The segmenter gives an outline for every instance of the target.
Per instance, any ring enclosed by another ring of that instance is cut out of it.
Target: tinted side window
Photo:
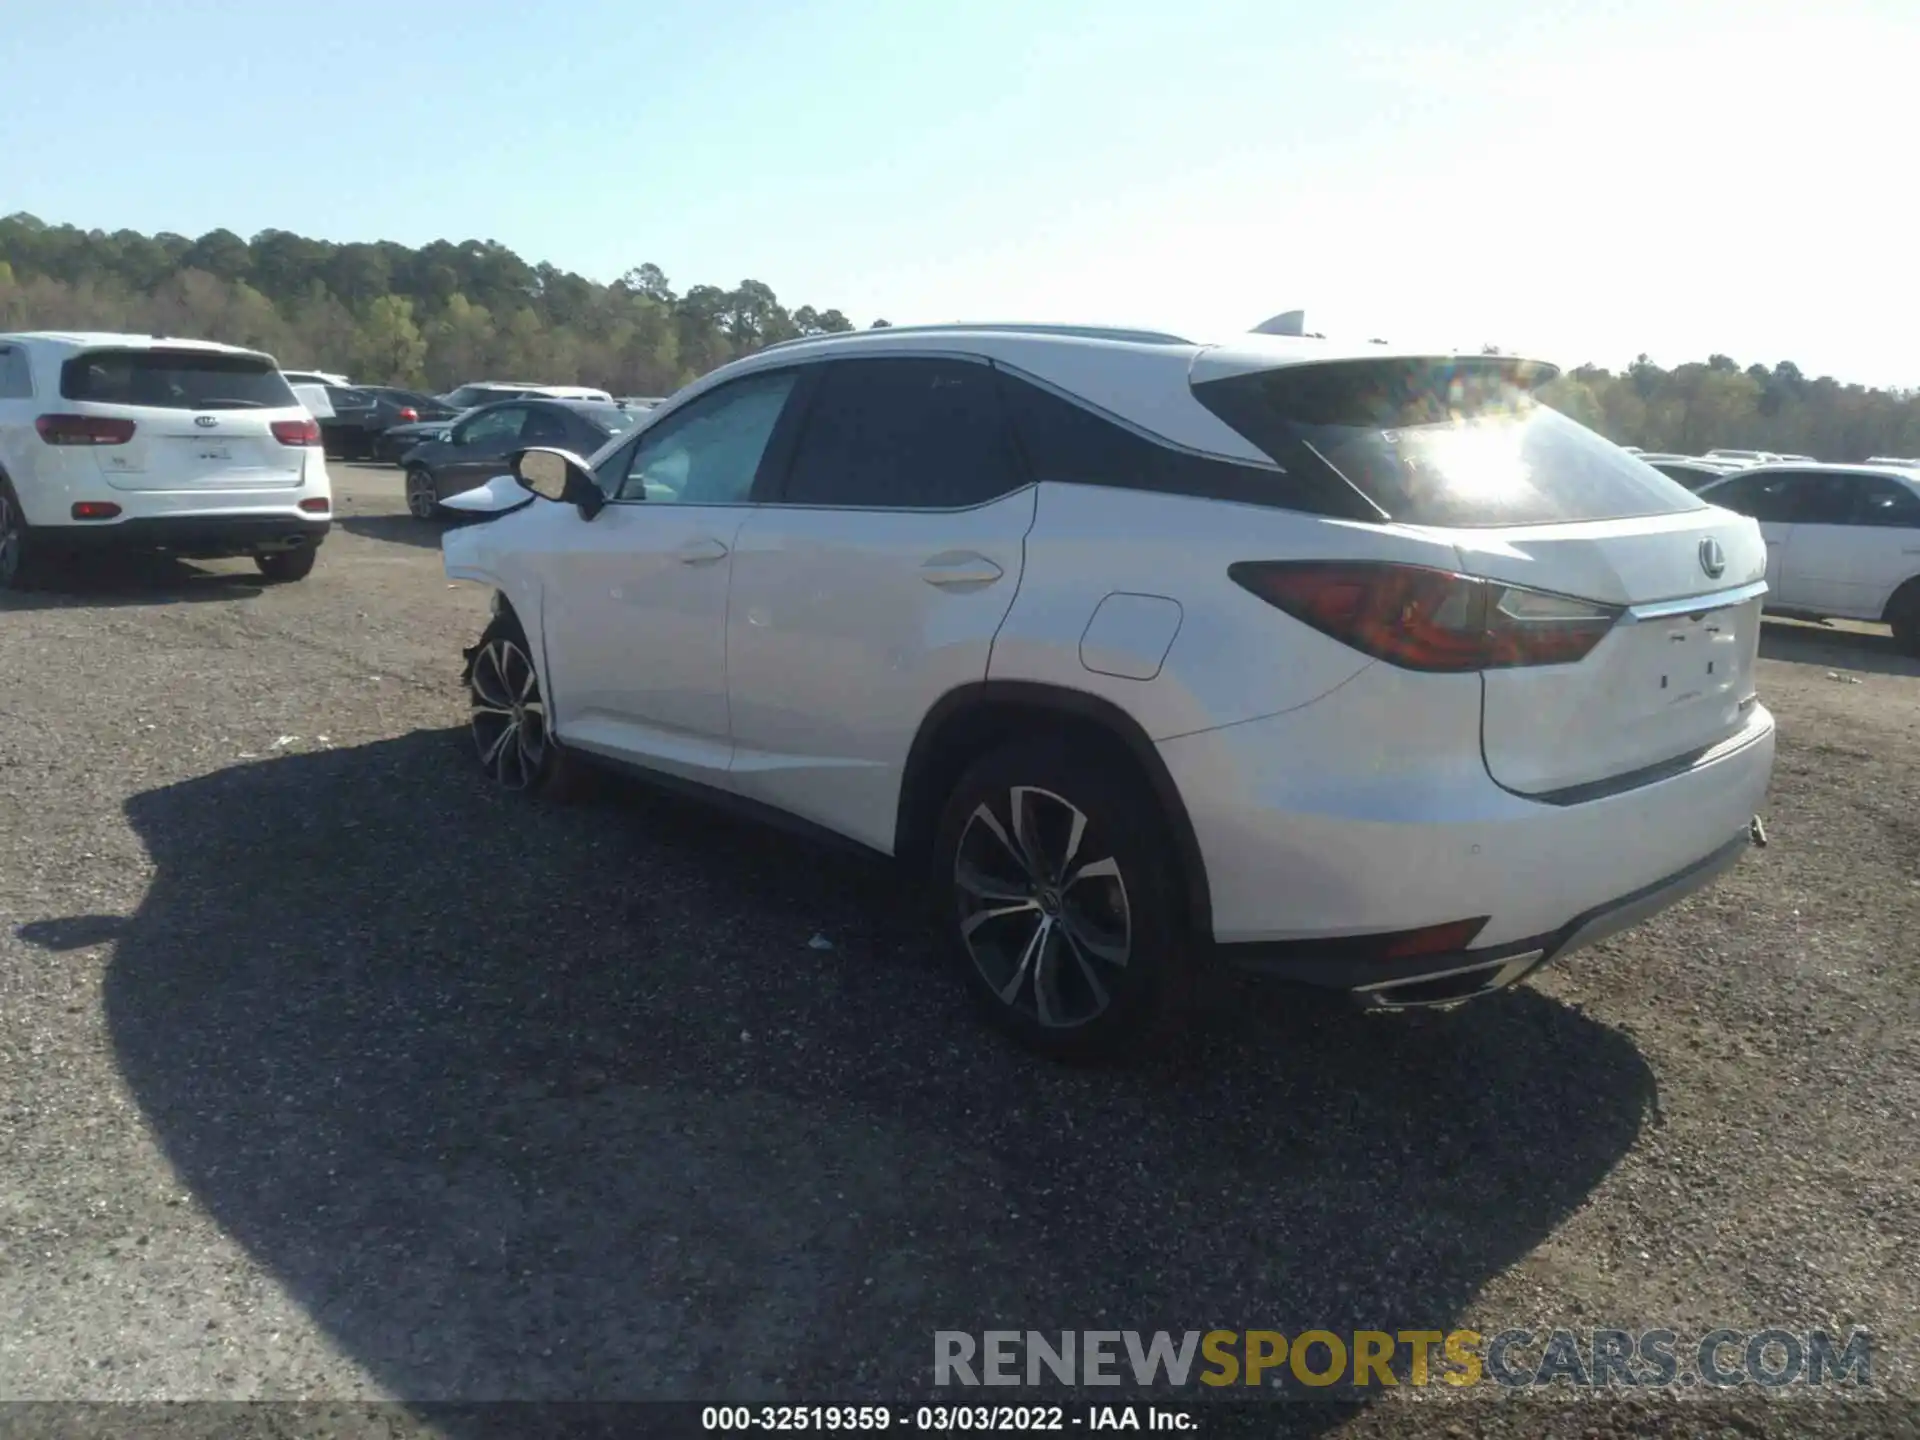
[[[1018,444],[1036,480],[1138,489],[1280,507],[1366,520],[1378,520],[1378,514],[1347,484],[1320,465],[1294,473],[1190,453],[1159,442],[1040,385],[1003,371],[1000,377],[1006,407]]]
[[[28,357],[25,351],[17,347],[0,347],[0,399],[31,398],[33,392]]]
[[[530,407],[519,435],[520,442],[530,446],[572,445],[581,437],[577,431],[584,431],[584,423],[570,424],[568,418],[544,407]]]
[[[518,440],[526,419],[524,407],[508,405],[482,412],[466,423],[454,437],[456,442],[464,446],[507,445]]]
[[[1842,525],[1851,522],[1855,506],[1855,477],[1827,473],[1807,472],[1790,474],[1787,486],[1789,518],[1796,523]]]
[[[1854,508],[1851,523],[1858,525],[1894,527],[1920,527],[1920,498],[1913,491],[1893,480],[1884,477],[1865,476],[1856,478]]]
[[[789,504],[897,508],[957,508],[982,503],[1020,488],[1028,482],[1017,463],[1001,410],[993,369],[986,364],[959,360],[892,358],[831,362],[808,414],[782,498]]]
[[[1700,497],[1708,503],[1743,514],[1762,522],[1785,522],[1792,519],[1792,504],[1788,491],[1789,473],[1771,472],[1743,476],[1713,487]]]

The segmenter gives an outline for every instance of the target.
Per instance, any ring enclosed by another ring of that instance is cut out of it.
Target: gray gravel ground
[[[1280,1405],[1247,1422],[1257,1434],[1910,1434],[1920,1235],[1920,666],[1894,656],[1883,632],[1769,625],[1762,685],[1783,726],[1766,848],[1715,890],[1510,995],[1445,1014],[1369,1018],[1269,988],[1222,985],[1186,1053],[1151,1068],[1077,1072],[1028,1059],[977,1028],[894,874],[619,785],[565,810],[492,794],[468,763],[456,666],[485,618],[485,594],[442,579],[435,531],[404,516],[397,471],[337,467],[342,519],[308,582],[264,589],[246,563],[108,568],[0,605],[0,1396],[18,1399],[876,1399],[925,1391],[935,1329],[1451,1328],[1869,1326],[1879,1402],[1571,1404],[1449,1395],[1324,1410]]]

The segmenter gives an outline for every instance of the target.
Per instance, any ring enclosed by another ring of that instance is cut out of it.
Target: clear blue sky
[[[1643,348],[1667,364],[1715,350],[1870,382],[1920,386],[1920,210],[1913,159],[1920,126],[1920,0],[1425,0],[698,0],[561,0],[557,3],[172,0],[3,0],[8,92],[0,111],[0,208],[107,230],[284,229],[334,239],[490,238],[603,281],[650,259],[678,286],[763,279],[790,305],[838,306],[856,319],[1092,318],[1232,331],[1299,304],[1321,328],[1524,348],[1562,362],[1623,363]]]

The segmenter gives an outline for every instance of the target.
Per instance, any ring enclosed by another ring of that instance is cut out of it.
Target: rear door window
[[[454,438],[460,446],[505,446],[520,438],[527,414],[526,407],[515,405],[503,405],[476,415],[466,422]]]
[[[1851,524],[1880,527],[1920,528],[1920,497],[1911,489],[1890,478],[1878,476],[1861,476],[1856,478]]]
[[[0,346],[0,399],[14,399],[31,398],[33,393],[30,368],[27,353],[17,346]]]
[[[1001,408],[994,371],[985,363],[935,358],[890,358],[831,361],[806,419],[782,497],[789,504],[898,509],[952,509],[982,504],[1029,483],[1018,462]]]
[[[1534,398],[1532,392],[1551,371],[1500,356],[1455,359],[1359,360],[1282,367],[1195,384],[1195,397],[1283,467],[1324,465],[1354,488],[1391,521],[1452,527],[1530,525],[1662,515],[1701,508],[1701,501],[1651,466]]]
[[[283,376],[268,359],[251,355],[181,350],[146,349],[138,350],[95,350],[73,357],[62,365],[60,388],[64,399],[97,403],[190,410],[293,408],[299,403]]]
[[[1795,477],[1793,472],[1756,472],[1714,485],[1700,497],[1707,503],[1745,515],[1764,523],[1789,523],[1794,517],[1790,483]]]

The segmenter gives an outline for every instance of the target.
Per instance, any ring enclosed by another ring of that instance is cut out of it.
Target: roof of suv
[[[1286,336],[1248,332],[1199,340],[1153,329],[1081,324],[958,322],[947,324],[909,325],[805,337],[776,343],[757,353],[788,357],[830,350],[918,348],[935,339],[1053,347],[1065,345],[1155,350],[1192,357],[1204,351],[1220,357],[1243,356],[1246,362],[1232,369],[1318,363],[1344,359],[1464,357],[1479,358],[1479,352],[1447,347],[1395,345],[1372,340],[1356,342],[1310,336]]]
[[[127,349],[194,349],[217,353],[255,355],[263,352],[211,341],[144,334],[74,331],[27,331],[0,334],[0,341],[17,342],[33,342],[62,348],[85,349],[108,347]]]

